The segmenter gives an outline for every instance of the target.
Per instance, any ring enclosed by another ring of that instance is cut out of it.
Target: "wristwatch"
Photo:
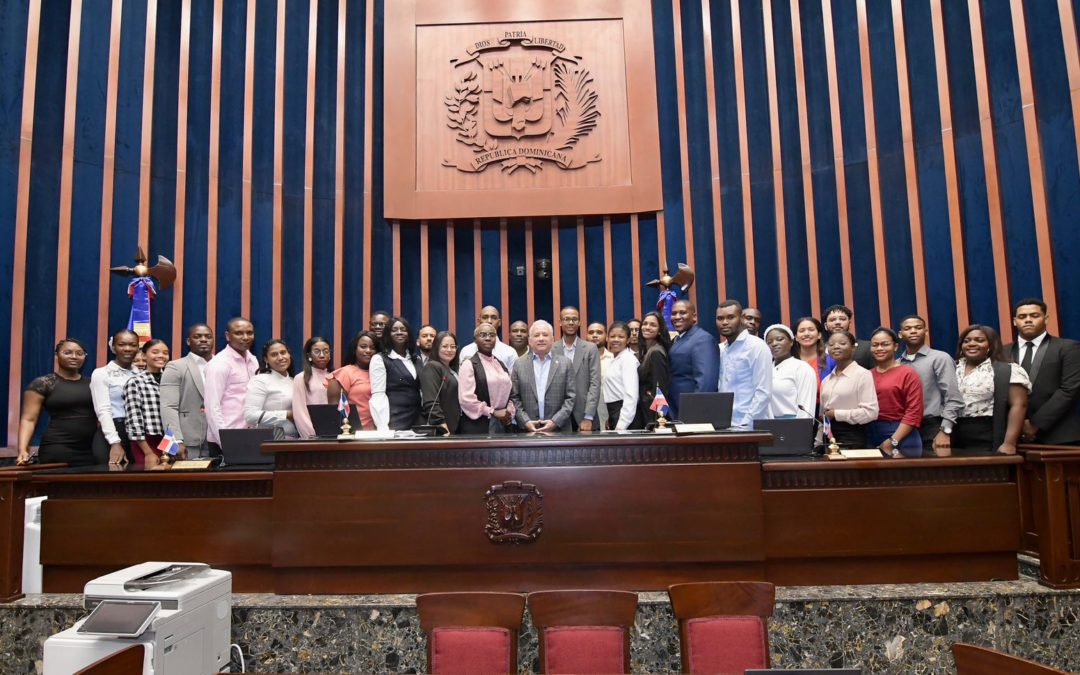
[[[900,443],[900,441],[896,440],[895,437],[890,437],[889,440],[894,450],[895,450],[899,447]]]

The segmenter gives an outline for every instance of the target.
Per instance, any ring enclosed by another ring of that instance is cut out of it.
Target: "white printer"
[[[46,639],[44,651],[44,675],[71,673],[137,642],[145,645],[144,674],[165,675],[199,675],[228,671],[230,660],[231,610],[231,573],[210,568],[203,563],[146,562],[92,580],[84,587],[84,606],[92,613],[72,627]]]

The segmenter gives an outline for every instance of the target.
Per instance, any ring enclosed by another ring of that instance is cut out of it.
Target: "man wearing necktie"
[[[1013,324],[1018,334],[1017,342],[1006,347],[1007,358],[1018,363],[1028,374],[1033,387],[1021,436],[1022,442],[1061,445],[1080,445],[1080,342],[1049,335],[1046,329],[1047,306],[1041,299],[1027,298],[1018,302],[1014,309]]]

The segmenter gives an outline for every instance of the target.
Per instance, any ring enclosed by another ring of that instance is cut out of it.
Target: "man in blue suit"
[[[688,392],[716,392],[719,378],[719,357],[718,345],[712,335],[697,325],[697,313],[695,305],[687,300],[679,300],[673,305],[671,315],[673,325],[678,333],[673,342],[669,355],[671,374],[671,390],[667,395],[673,418],[678,419],[678,407],[680,394]]]

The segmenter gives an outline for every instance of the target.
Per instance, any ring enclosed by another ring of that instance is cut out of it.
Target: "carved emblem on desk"
[[[456,132],[455,139],[472,150],[473,154],[444,160],[442,165],[470,173],[482,173],[491,163],[500,162],[502,170],[510,174],[522,167],[535,174],[549,162],[564,170],[578,169],[601,159],[599,153],[585,151],[577,144],[594,130],[600,117],[592,76],[581,62],[581,57],[568,55],[562,42],[522,30],[504,31],[498,36],[479,40],[465,49],[466,57],[450,61],[460,75],[444,100],[448,127]]]
[[[488,513],[485,529],[486,534],[493,543],[525,543],[537,539],[543,528],[543,495],[535,485],[516,481],[506,481],[501,484],[491,486],[484,498]]]

